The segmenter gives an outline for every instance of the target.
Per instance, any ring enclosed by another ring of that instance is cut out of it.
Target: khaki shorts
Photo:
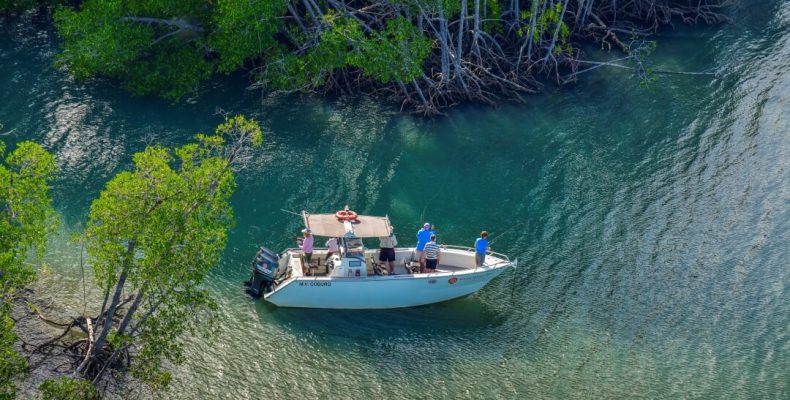
[[[423,251],[419,250],[415,250],[415,261],[422,262],[422,259]]]

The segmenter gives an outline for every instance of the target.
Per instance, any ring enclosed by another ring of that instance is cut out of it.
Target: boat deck
[[[458,272],[469,269],[468,268],[456,266],[440,264],[437,267],[436,272],[447,273]],[[408,272],[404,266],[405,265],[397,265],[397,263],[394,267],[394,271],[396,275],[401,275],[408,274]]]
[[[318,277],[328,276],[328,271],[326,265],[326,258],[327,250],[323,248],[315,248],[309,268],[300,249],[285,249],[292,256],[282,260],[280,267],[282,272],[286,269],[293,272],[293,276]],[[473,249],[453,246],[443,246],[442,263],[438,265],[436,273],[454,273],[475,270],[476,268]],[[407,275],[411,274],[406,267],[409,263],[414,264],[414,248],[397,248],[394,266],[394,275]],[[378,261],[378,249],[366,249],[364,253],[367,266],[367,276],[387,276],[386,272],[381,275],[376,274],[376,269],[387,271],[388,268],[386,264]],[[493,266],[509,262],[506,256],[491,252],[486,259],[486,265]],[[292,276],[290,272],[287,276]],[[381,267],[376,268],[377,264]]]

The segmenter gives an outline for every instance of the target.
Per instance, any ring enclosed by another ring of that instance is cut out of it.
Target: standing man
[[[306,267],[309,269],[312,257],[314,238],[311,234],[311,230],[306,228],[302,230],[303,235],[304,235],[303,239],[297,239],[297,244],[302,251],[304,255]]]
[[[475,249],[475,256],[476,266],[479,267],[483,266],[486,254],[492,250],[488,245],[487,239],[488,235],[487,231],[481,231],[480,237],[476,240],[474,245]]]
[[[416,236],[417,240],[416,251],[416,257],[420,264],[420,268],[421,272],[425,267],[423,259],[423,251],[426,245],[430,240],[432,233],[430,229],[432,225],[427,222],[423,225],[422,229],[418,231]]]
[[[430,235],[430,241],[425,245],[423,254],[425,259],[425,272],[430,273],[435,272],[436,268],[439,263],[440,258],[441,254],[440,246],[436,242],[436,235]]]
[[[389,266],[389,273],[390,275],[394,273],[395,249],[397,245],[397,240],[394,234],[393,228],[390,228],[390,235],[385,237],[380,237],[380,245],[379,262],[388,262]]]

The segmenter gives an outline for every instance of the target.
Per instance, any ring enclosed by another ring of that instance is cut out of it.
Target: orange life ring
[[[355,211],[347,210],[340,210],[335,213],[336,218],[341,221],[352,221],[357,219],[358,215]]]

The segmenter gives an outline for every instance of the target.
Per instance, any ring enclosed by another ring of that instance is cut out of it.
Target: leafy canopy
[[[220,57],[218,64],[219,71],[227,73],[231,72],[242,66],[246,60],[254,59],[263,54],[278,54],[283,50],[281,45],[275,40],[275,36],[283,27],[281,18],[277,18],[285,13],[287,6],[287,0],[251,0],[245,1],[221,0],[216,3],[216,10],[214,14],[214,29],[211,34],[209,40],[211,47],[219,53]]]
[[[166,385],[170,379],[163,367],[164,360],[177,364],[184,361],[183,344],[175,338],[182,334],[210,333],[215,303],[202,285],[209,271],[217,264],[234,221],[229,199],[235,188],[234,171],[249,155],[249,149],[262,143],[262,132],[256,121],[237,116],[225,120],[212,135],[197,134],[197,142],[173,149],[154,145],[133,156],[134,169],[117,174],[91,205],[86,233],[88,253],[91,257],[96,280],[107,293],[112,287],[133,293],[139,306],[132,306],[124,318],[128,324],[113,322],[113,315],[107,317],[103,330],[111,331],[106,342],[111,350],[131,349],[134,353],[132,373],[155,387]]]
[[[313,88],[324,84],[328,74],[339,68],[357,68],[369,77],[383,83],[401,80],[406,81],[422,76],[422,65],[431,50],[431,42],[405,17],[390,19],[378,30],[363,32],[360,22],[350,17],[333,12],[325,12],[320,20],[322,28],[309,35],[286,26],[284,17],[288,11],[288,0],[215,1],[189,0],[179,2],[116,0],[86,0],[78,10],[60,6],[55,15],[55,23],[64,45],[55,62],[80,79],[97,76],[119,79],[129,91],[137,95],[157,95],[174,100],[197,91],[200,83],[216,72],[230,73],[242,67],[250,60],[261,61],[266,66],[261,76],[264,82],[277,89]],[[457,8],[457,1],[444,0]]]
[[[32,281],[35,277],[35,270],[25,262],[31,249],[36,250],[39,256],[43,253],[46,237],[56,221],[50,198],[48,182],[53,178],[56,168],[54,157],[37,144],[30,142],[23,142],[3,160],[5,153],[5,144],[0,140],[0,398],[13,398],[15,389],[10,379],[25,368],[25,361],[12,350],[16,337],[12,330],[14,324],[9,315],[15,290]]]
[[[29,283],[36,276],[31,266],[23,264],[29,249],[38,250],[39,254],[43,252],[47,233],[55,224],[55,213],[52,209],[48,183],[54,175],[56,169],[55,158],[40,146],[32,142],[23,142],[5,158],[5,162],[0,162],[0,234],[0,280],[3,290],[0,294],[7,295],[16,287]],[[5,145],[0,141],[0,158],[4,155]]]
[[[280,59],[269,63],[260,77],[261,81],[276,89],[286,90],[295,89],[310,89],[322,86],[330,74],[338,69],[349,67],[359,69],[366,76],[382,83],[413,80],[423,75],[422,64],[431,51],[431,41],[420,33],[418,29],[406,19],[401,17],[387,21],[386,30],[364,33],[361,24],[353,19],[343,18],[333,14],[327,14],[324,19],[328,26],[321,34],[317,45],[307,51],[304,55],[286,54]]]
[[[279,29],[279,18],[285,9],[286,0],[261,0],[237,2],[228,0],[215,2],[203,0],[166,1],[102,0],[86,0],[78,10],[62,6],[55,12],[55,23],[59,34],[64,40],[61,53],[57,56],[56,65],[65,67],[77,78],[101,76],[120,80],[129,91],[137,95],[159,95],[173,100],[195,92],[200,82],[209,78],[214,71],[230,72],[241,66],[246,59],[255,57],[275,45],[273,36]]]

